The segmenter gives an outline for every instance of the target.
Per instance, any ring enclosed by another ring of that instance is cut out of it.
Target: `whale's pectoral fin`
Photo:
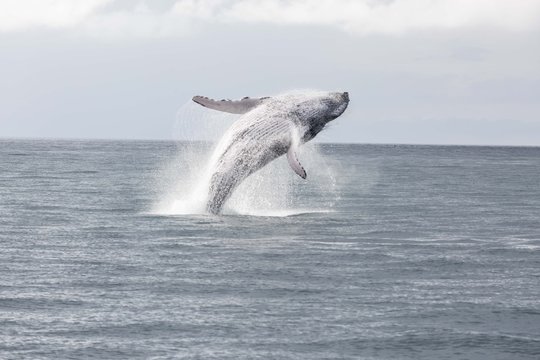
[[[229,100],[214,100],[207,97],[199,96],[194,96],[192,100],[197,103],[205,107],[215,110],[229,113],[238,114],[242,114],[246,113],[261,104],[268,97],[258,98],[252,98],[246,97],[240,100],[235,101]]]
[[[287,157],[289,164],[291,167],[295,172],[297,174],[304,179],[306,179],[307,175],[307,174],[303,167],[298,160],[295,149],[292,145],[287,152]]]

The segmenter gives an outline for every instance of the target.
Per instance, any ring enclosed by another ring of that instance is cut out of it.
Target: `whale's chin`
[[[330,121],[334,120],[340,116],[344,113],[348,106],[348,102],[345,102],[340,105],[333,111],[330,114],[328,121]]]

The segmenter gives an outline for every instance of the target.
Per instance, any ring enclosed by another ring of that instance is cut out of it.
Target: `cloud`
[[[509,1],[505,0],[296,0],[170,0],[164,8],[156,9],[150,6],[156,3],[149,0],[125,3],[114,0],[1,0],[0,5],[0,31],[19,31],[40,27],[72,29],[93,36],[152,37],[176,36],[185,34],[195,21],[203,24],[228,23],[309,26],[326,26],[358,35],[383,34],[403,34],[411,31],[441,29],[451,30],[455,29],[485,27],[516,31],[528,31],[540,28],[540,0]]]
[[[31,28],[39,27],[58,28],[74,27],[88,20],[102,6],[112,1],[110,0],[9,0],[2,0],[0,3],[0,30],[5,32],[25,30]]]
[[[131,9],[125,9],[97,14],[89,18],[78,26],[76,30],[90,37],[104,39],[129,39],[178,37],[187,34],[193,27],[188,18],[170,11],[159,12],[151,10],[144,2],[140,2],[137,6]]]
[[[390,34],[397,34],[413,30],[436,29],[453,29],[467,27],[485,26],[515,30],[527,30],[538,26],[540,18],[540,2],[523,0],[516,2],[501,0],[398,0],[394,1],[320,0],[316,2],[308,0],[294,0],[286,1],[264,0],[255,2],[247,0],[239,0],[234,2],[227,8],[216,11],[214,18],[230,21],[290,24],[328,25],[359,34],[381,33]],[[191,2],[194,0],[185,0],[178,3]]]

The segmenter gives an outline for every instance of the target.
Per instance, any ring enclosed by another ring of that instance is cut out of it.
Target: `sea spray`
[[[182,106],[177,113],[173,134],[176,144],[176,157],[164,164],[157,174],[155,184],[161,188],[159,200],[154,204],[152,212],[157,214],[170,215],[195,214],[204,214],[212,165],[217,160],[216,156],[212,157],[218,141],[226,130],[239,117],[230,114],[206,111],[190,101]]]
[[[339,198],[339,190],[335,175],[336,165],[323,155],[319,144],[309,143],[301,146],[298,153],[307,172],[307,180],[303,179],[293,172],[288,163],[285,156],[280,157],[249,177],[238,187],[225,206],[225,213],[261,216],[286,216],[307,213],[332,211],[335,203]],[[317,207],[313,207],[313,198],[317,198]]]

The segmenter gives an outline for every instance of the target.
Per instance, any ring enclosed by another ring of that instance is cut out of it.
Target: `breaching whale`
[[[208,192],[206,210],[212,214],[220,214],[225,203],[239,184],[249,176],[275,159],[285,154],[292,169],[301,177],[305,179],[307,175],[296,154],[298,146],[314,138],[328,123],[341,115],[348,106],[349,96],[347,92],[317,92],[306,94],[285,94],[272,97],[252,98],[246,97],[238,101],[224,100],[215,100],[201,96],[193,96],[193,101],[210,109],[236,114],[243,114],[225,133],[218,147],[220,151],[213,166]]]

